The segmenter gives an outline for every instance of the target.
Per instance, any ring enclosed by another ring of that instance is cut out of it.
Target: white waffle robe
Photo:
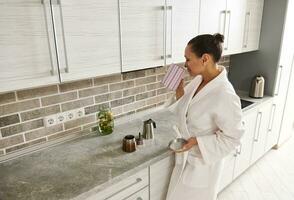
[[[218,187],[221,175],[221,171],[223,166],[223,158],[227,156],[239,146],[241,137],[244,133],[244,129],[242,123],[242,113],[240,101],[226,75],[226,69],[222,66],[217,66],[223,69],[221,73],[207,84],[193,97],[193,95],[202,81],[202,76],[197,76],[184,88],[185,93],[177,102],[173,96],[166,105],[171,112],[176,115],[177,119],[176,123],[183,138],[187,139],[191,137],[197,137],[198,144],[187,152],[183,153],[175,153],[176,161],[171,178],[167,196],[167,200],[215,200],[217,197]]]

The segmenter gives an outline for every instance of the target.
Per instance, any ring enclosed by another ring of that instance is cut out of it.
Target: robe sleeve
[[[224,158],[225,157],[239,146],[241,138],[245,130],[242,121],[242,111],[241,109],[240,100],[238,96],[234,94],[230,94],[225,97],[221,97],[222,101],[218,102],[219,105],[217,107],[215,117],[215,122],[219,130],[214,133],[216,134],[205,135],[197,137],[198,145],[199,148],[204,161],[207,164],[212,164]]]

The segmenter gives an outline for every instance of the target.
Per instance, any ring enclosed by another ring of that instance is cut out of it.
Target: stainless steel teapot
[[[249,96],[253,98],[262,98],[264,96],[264,92],[265,80],[263,76],[257,75],[252,79],[251,86]]]
[[[146,139],[153,139],[154,137],[154,128],[156,128],[156,125],[155,121],[151,120],[153,119],[149,119],[145,121],[144,120],[143,129],[143,138]]]

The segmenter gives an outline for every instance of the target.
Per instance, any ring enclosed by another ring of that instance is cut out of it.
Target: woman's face
[[[205,70],[205,65],[202,57],[199,57],[192,52],[191,49],[190,45],[187,45],[185,49],[185,59],[186,57],[185,67],[186,67],[188,71],[191,76],[196,76],[203,73],[202,72]]]

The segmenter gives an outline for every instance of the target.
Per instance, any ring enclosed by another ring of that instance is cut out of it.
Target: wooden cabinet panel
[[[50,18],[50,8],[49,1],[31,0],[12,0],[8,1],[1,1],[0,6],[0,71],[0,92],[51,84],[59,82],[55,51],[53,38],[52,25]]]
[[[186,0],[184,4],[181,0],[171,0],[172,9],[171,12],[171,26],[172,30],[169,32],[167,32],[167,55],[172,55],[172,57],[167,63],[171,62],[176,63],[185,62],[184,52],[186,46],[190,39],[191,39],[198,35],[199,31],[199,24],[200,4],[200,0]],[[166,26],[169,27],[169,20]],[[169,16],[168,14],[168,19],[170,19]],[[169,59],[169,56],[166,57]]]
[[[226,13],[226,24],[225,35],[224,50],[223,54],[225,55],[229,55],[239,53],[243,52],[242,51],[242,46],[244,30],[244,26],[243,25],[245,21],[246,1],[247,0],[227,0]]]
[[[252,111],[248,111],[244,116],[243,120],[244,122],[245,132],[243,136],[241,141],[241,145],[238,148],[236,154],[236,160],[234,174],[234,179],[237,177],[242,173],[250,166],[250,162],[253,145],[252,139],[254,136],[255,126],[256,128],[257,109],[253,109]]]
[[[165,0],[148,0],[150,1],[139,0],[135,1],[121,0],[120,3],[121,29],[122,39],[121,37],[122,53],[122,72],[141,69],[151,67],[160,66],[164,65],[164,43],[165,34],[164,30],[165,14]]]
[[[137,192],[126,199],[124,200],[149,200],[149,188],[148,186],[143,189]]]
[[[268,101],[270,102],[263,103],[260,107],[257,116],[256,124],[254,134],[253,141],[252,139],[253,144],[251,160],[251,164],[252,164],[258,160],[258,159],[264,155],[265,151],[264,146],[265,148],[267,134],[268,132],[270,121],[272,102],[273,101]]]
[[[226,157],[224,159],[224,166],[222,172],[218,191],[220,191],[222,190],[232,182],[233,180],[234,169],[236,157],[236,153],[235,151],[231,153]]]
[[[148,168],[146,168],[131,176],[119,182],[114,184],[106,189],[92,196],[87,198],[87,200],[106,200],[104,199],[111,200],[121,200],[127,198],[128,198],[133,194],[137,192],[148,185],[149,182],[148,177]],[[143,194],[145,195],[144,191]]]
[[[75,80],[79,79],[116,73],[120,73],[121,69],[120,50],[119,17],[119,6],[117,0],[100,1],[90,0],[83,1],[73,0],[64,0],[60,1],[52,1],[53,12],[56,29],[57,39],[61,77],[62,81]]]
[[[243,52],[258,50],[259,48],[259,43],[261,28],[263,10],[264,0],[247,0],[247,4],[245,18],[244,28],[243,45]]]

